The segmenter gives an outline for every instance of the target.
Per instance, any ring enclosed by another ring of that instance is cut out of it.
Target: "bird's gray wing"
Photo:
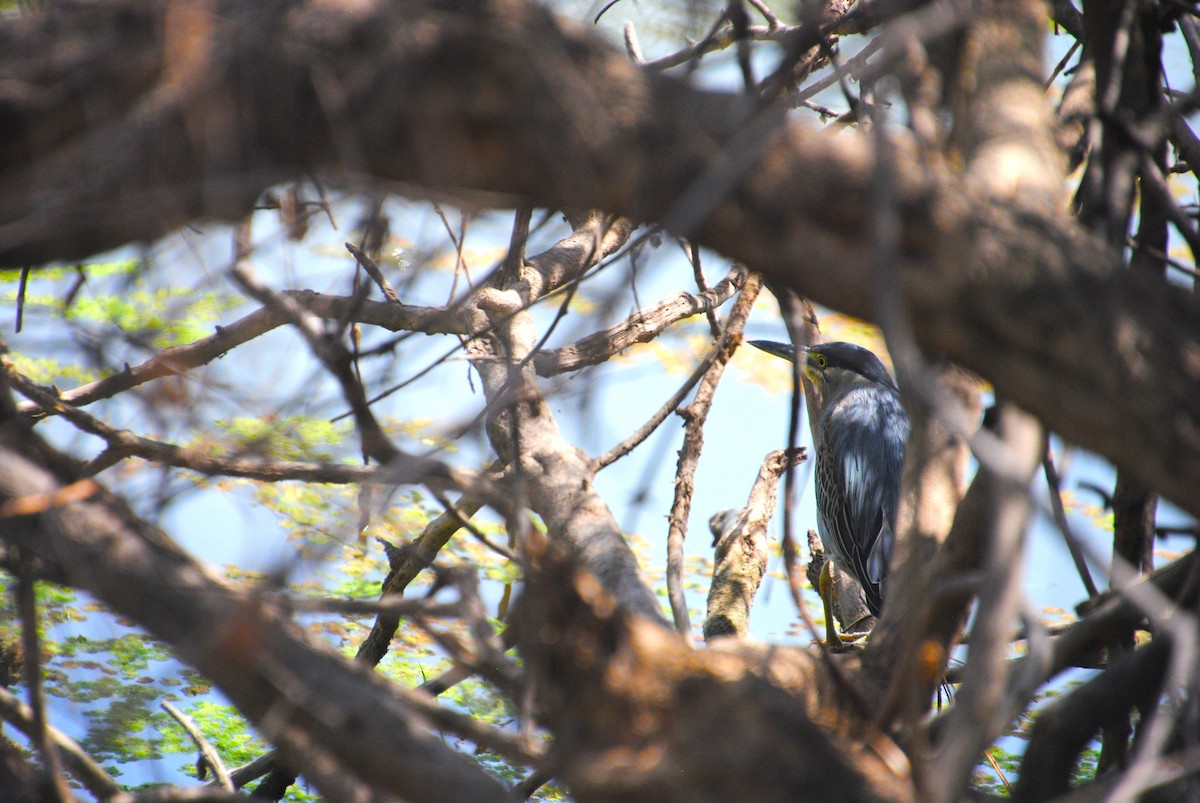
[[[869,607],[877,614],[882,604],[883,587],[894,545],[894,531],[905,445],[908,433],[908,421],[897,394],[889,388],[874,385],[852,390],[831,409],[826,421],[827,454],[832,456],[825,481],[829,491],[826,500],[830,521],[836,521],[840,532],[841,564],[863,584]]]

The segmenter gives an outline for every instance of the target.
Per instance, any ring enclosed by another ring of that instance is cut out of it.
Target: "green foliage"
[[[249,455],[278,460],[325,462],[341,461],[351,463],[361,462],[353,421],[347,420],[333,422],[323,417],[303,415],[281,416],[268,415],[259,417],[238,417],[213,421],[213,430],[198,435],[189,445],[189,449],[209,456]],[[424,434],[430,422],[426,420],[398,421],[383,421],[384,429],[391,435],[411,440],[423,445],[452,450],[452,445]]]
[[[89,263],[82,268],[82,272],[91,279],[134,275],[144,266],[137,260],[130,259],[103,263]],[[54,267],[40,268],[29,276],[30,285],[36,281],[51,282],[73,281],[80,273],[73,267]],[[18,269],[0,269],[0,283],[16,283],[20,281],[22,271]]]
[[[63,316],[69,321],[104,324],[136,337],[145,344],[163,348],[197,340],[211,333],[212,325],[220,314],[241,304],[242,300],[231,293],[197,293],[186,287],[153,287],[139,274],[140,264],[132,259],[120,262],[88,264],[80,270],[88,279],[83,292],[68,294],[67,289],[78,275],[74,269],[65,268],[41,270],[31,276],[24,294],[26,311],[40,310]],[[15,305],[18,299],[20,271],[0,271],[0,283],[7,285],[0,293],[0,300]],[[115,277],[129,277],[123,282],[101,281]]]
[[[82,620],[85,616],[78,604],[78,596],[73,590],[46,583],[38,583],[35,587],[35,597],[38,607],[39,634],[46,654],[53,654],[56,648],[54,642],[46,637],[54,626]],[[21,637],[20,624],[14,602],[15,579],[6,573],[0,571],[0,645],[10,645],[18,643]]]
[[[16,352],[12,356],[15,369],[39,384],[47,385],[61,383],[74,385],[88,383],[102,378],[102,372],[77,363],[69,363],[51,358],[40,358]]]
[[[205,435],[193,443],[193,447],[211,454],[252,454],[274,459],[286,460],[331,461],[336,453],[346,453],[345,444],[353,441],[353,424],[349,421],[333,423],[326,419],[306,416],[292,416],[284,418],[260,417],[245,417],[215,421],[215,428],[225,437],[217,438],[212,435]]]
[[[47,693],[73,705],[87,721],[87,733],[81,740],[84,747],[100,760],[120,763],[162,757],[158,733],[165,720],[157,704],[173,688],[190,693],[200,693],[208,691],[207,683],[187,682],[191,673],[182,672],[163,645],[138,632],[114,626],[126,632],[107,638],[95,638],[77,633],[60,639],[49,638],[46,643],[49,658],[44,668]]]
[[[1085,750],[1080,754],[1079,759],[1072,773],[1072,784],[1077,786],[1083,783],[1094,779],[1100,755],[1100,750],[1094,746]]]
[[[67,308],[60,300],[50,297],[30,298],[26,301],[63,312],[68,319],[113,324],[126,334],[135,334],[148,339],[156,348],[164,348],[196,340],[211,333],[212,325],[219,313],[240,305],[240,299],[213,293],[198,294],[183,288],[147,288],[138,281],[128,291],[119,295],[81,295]]]
[[[250,762],[268,749],[268,745],[250,732],[244,720],[233,706],[208,700],[200,700],[187,707],[185,712],[230,768]],[[167,754],[185,754],[196,751],[195,745],[181,725],[171,719],[163,726],[161,748]]]

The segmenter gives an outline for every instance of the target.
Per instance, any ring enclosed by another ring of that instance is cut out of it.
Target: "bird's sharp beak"
[[[791,344],[772,341],[760,340],[748,341],[748,344],[775,356],[791,361],[795,358]]]

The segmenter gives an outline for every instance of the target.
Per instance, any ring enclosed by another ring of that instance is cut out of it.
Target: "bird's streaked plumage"
[[[820,416],[814,427],[817,487],[818,531],[826,553],[833,563],[852,574],[863,587],[869,611],[878,616],[882,608],[888,570],[894,545],[901,475],[910,425],[895,382],[875,353],[851,343],[824,343],[807,349],[804,371],[821,395]],[[751,340],[752,345],[788,360],[796,359],[791,344]]]

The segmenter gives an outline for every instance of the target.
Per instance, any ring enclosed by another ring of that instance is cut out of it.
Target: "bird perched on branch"
[[[868,609],[876,616],[881,612],[896,531],[901,475],[910,424],[896,384],[875,353],[851,343],[837,342],[808,347],[803,370],[819,395],[819,411],[812,425],[816,458],[818,532],[827,557],[819,585],[825,611],[828,640],[836,644],[832,610],[832,581],[828,560],[852,575],[863,588]],[[752,346],[795,362],[793,345],[769,341],[750,341]]]

